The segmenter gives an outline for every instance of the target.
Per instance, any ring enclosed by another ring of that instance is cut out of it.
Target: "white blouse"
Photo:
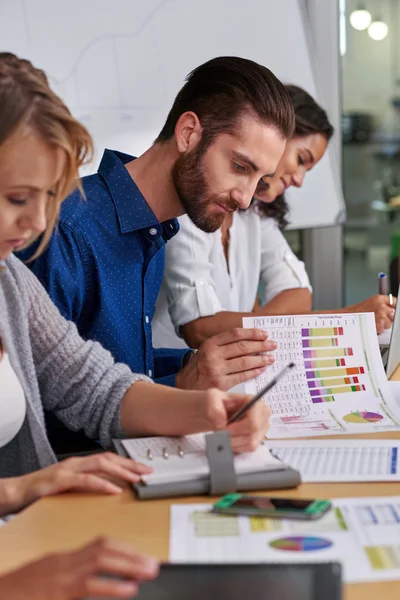
[[[20,430],[24,421],[26,412],[26,401],[23,389],[12,367],[7,353],[3,350],[3,355],[0,359],[0,448],[9,443],[17,434]]]
[[[228,268],[224,253],[221,230],[208,234],[196,228],[186,215],[179,219],[180,229],[177,235],[166,244],[164,278],[158,298],[152,324],[154,347],[188,347],[179,336],[180,327],[201,317],[210,316],[222,311],[252,312],[260,280],[265,284],[266,303],[283,291],[295,288],[311,288],[304,264],[293,253],[274,219],[261,217],[253,210],[234,212],[230,233]]]

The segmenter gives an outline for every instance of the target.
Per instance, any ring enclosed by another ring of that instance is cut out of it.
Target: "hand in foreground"
[[[382,334],[385,329],[389,329],[392,325],[394,317],[394,308],[397,302],[397,299],[393,297],[393,306],[390,305],[389,296],[377,294],[359,303],[346,308],[346,312],[374,312],[377,331],[378,334]]]
[[[256,450],[264,438],[269,426],[270,409],[261,400],[245,413],[241,419],[228,426],[228,420],[236,411],[251,400],[252,396],[237,394],[231,394],[214,389],[211,389],[206,392],[206,398],[204,404],[204,409],[210,425],[208,430],[221,430],[225,429],[231,433],[232,450],[236,453],[251,452]],[[203,432],[208,429],[203,428]]]
[[[0,598],[16,600],[76,600],[83,597],[131,598],[137,594],[140,581],[150,580],[156,577],[158,573],[158,565],[156,560],[136,552],[128,545],[109,539],[103,538],[97,540],[81,549],[74,552],[52,554],[7,574],[0,576]],[[124,580],[106,578],[101,575],[110,575],[124,578]]]
[[[237,385],[260,375],[266,367],[274,362],[274,357],[270,354],[259,354],[274,351],[277,346],[275,342],[268,340],[268,335],[265,331],[258,329],[251,329],[237,328],[209,338],[201,344],[197,353],[191,358],[186,366],[176,377],[176,387],[184,389],[205,389],[213,387],[223,390],[227,390]]]
[[[74,491],[113,494],[121,492],[121,488],[103,477],[114,477],[131,483],[140,481],[141,475],[151,473],[152,469],[128,458],[121,457],[111,452],[107,452],[84,457],[73,457],[26,475],[2,481],[13,491],[10,495],[12,499],[12,505],[5,508],[5,512],[12,512],[20,509],[41,497],[68,491]]]

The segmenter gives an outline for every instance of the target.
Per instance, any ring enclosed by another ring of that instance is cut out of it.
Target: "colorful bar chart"
[[[314,360],[304,361],[305,368],[308,369],[327,368],[339,366],[346,366],[346,362],[344,358],[338,359],[328,359]]]
[[[343,377],[341,378],[335,378],[329,379],[329,378],[322,380],[316,379],[318,380],[308,380],[308,385],[309,389],[314,388],[328,386],[339,386],[344,384],[349,385],[359,384],[359,377]]]
[[[335,400],[334,396],[327,396],[323,397],[312,397],[312,400],[313,404],[328,402],[334,402]]]
[[[345,358],[354,356],[353,348],[342,348],[338,346],[345,344],[345,327],[337,327],[302,327],[301,332],[301,340],[307,385],[311,399],[313,404],[328,402],[334,402],[337,395],[365,391],[365,386],[358,377],[365,374],[364,367],[348,366]]]
[[[264,330],[277,344],[274,365],[253,380],[245,383],[245,391],[250,394],[256,394],[292,360],[295,368],[272,389],[265,401],[271,409],[271,424],[268,437],[272,439],[293,439],[303,437],[314,437],[333,434],[400,430],[400,410],[397,406],[383,369],[376,337],[376,325],[373,314],[349,313],[336,315],[327,313],[318,315],[265,316],[245,318],[243,322],[245,327],[254,327]],[[375,412],[383,417],[360,413]]]
[[[339,342],[338,338],[302,338],[302,348],[321,348],[333,346],[338,346]]]
[[[320,337],[329,336],[344,335],[343,327],[323,327],[319,328],[303,328],[301,331],[303,337]]]
[[[329,378],[341,376],[352,376],[366,373],[365,372],[364,367],[346,367],[344,368],[329,369],[317,370],[307,370],[306,375],[307,379],[324,378]]]
[[[303,355],[304,359],[310,359],[331,358],[350,356],[353,356],[353,352],[352,348],[332,348],[330,349],[309,350],[305,349],[303,351]]]
[[[365,391],[365,385],[352,385],[350,386],[340,386],[332,388],[312,389],[310,391],[310,396],[325,396],[329,395],[356,392]]]

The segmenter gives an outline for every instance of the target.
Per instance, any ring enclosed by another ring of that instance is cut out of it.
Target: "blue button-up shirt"
[[[163,276],[165,243],[178,232],[179,226],[175,219],[160,224],[124,166],[135,157],[106,149],[97,173],[81,179],[86,199],[82,199],[80,192],[75,191],[62,204],[58,227],[44,253],[28,265],[42,282],[64,317],[75,322],[82,337],[98,341],[111,352],[117,361],[127,363],[134,372],[143,373],[166,385],[175,385],[175,374],[180,370],[185,350],[167,349],[153,349],[151,327],[157,297]],[[25,260],[34,253],[34,247],[18,255]]]

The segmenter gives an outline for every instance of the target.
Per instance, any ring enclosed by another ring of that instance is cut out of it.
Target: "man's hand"
[[[4,575],[0,576],[0,598],[12,600],[75,600],[82,597],[115,598],[131,598],[137,595],[140,582],[153,579],[157,576],[159,567],[156,560],[136,552],[126,544],[109,539],[101,538],[78,551],[48,555],[35,562]],[[107,578],[103,575],[112,575],[116,578]]]
[[[378,334],[382,334],[385,329],[389,329],[392,325],[394,317],[394,309],[397,302],[396,298],[393,297],[393,302],[392,306],[390,305],[389,296],[383,295],[375,295],[357,304],[350,306],[345,309],[345,312],[373,312],[375,315],[376,326]]]
[[[259,329],[249,329],[237,328],[212,337],[202,343],[199,349],[182,371],[176,376],[176,387],[184,389],[205,389],[213,387],[223,390],[228,390],[234,386],[260,375],[266,367],[274,362],[274,357],[270,354],[260,354],[275,350],[277,346],[275,342],[268,340],[268,333]]]

